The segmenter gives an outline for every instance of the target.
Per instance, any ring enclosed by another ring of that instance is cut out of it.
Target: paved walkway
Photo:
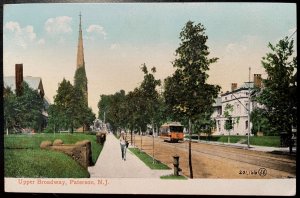
[[[89,167],[88,170],[90,174],[91,178],[158,178],[163,175],[168,175],[173,173],[173,169],[167,170],[152,170],[147,166],[137,157],[133,154],[127,148],[126,161],[122,161],[121,152],[119,141],[113,134],[107,134],[106,141],[99,157],[95,165],[96,166]]]

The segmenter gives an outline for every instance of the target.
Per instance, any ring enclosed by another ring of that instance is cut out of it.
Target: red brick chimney
[[[262,84],[262,81],[261,74],[254,74],[254,81],[253,79],[254,83],[254,86],[258,88],[261,88]]]
[[[237,83],[231,83],[231,91],[233,91],[237,89]]]
[[[17,96],[18,96],[22,95],[22,91],[23,75],[23,64],[16,64],[15,67],[15,78],[16,92]]]

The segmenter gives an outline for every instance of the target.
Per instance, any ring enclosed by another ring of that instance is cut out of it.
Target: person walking
[[[126,161],[126,152],[127,146],[126,142],[127,144],[126,136],[125,132],[123,130],[121,131],[120,140],[121,152],[122,156],[122,160]]]

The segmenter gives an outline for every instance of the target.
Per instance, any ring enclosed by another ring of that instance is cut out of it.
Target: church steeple
[[[77,53],[77,69],[81,67],[85,67],[84,57],[83,42],[82,34],[81,19],[81,12],[79,15],[80,19],[79,28],[78,46]]]
[[[78,49],[77,47],[77,65],[74,80],[74,86],[81,90],[82,90],[83,96],[84,98],[87,106],[88,104],[88,93],[87,80],[85,68],[84,53],[83,43],[82,30],[81,18],[81,14],[80,12],[79,19],[80,19],[79,26]]]

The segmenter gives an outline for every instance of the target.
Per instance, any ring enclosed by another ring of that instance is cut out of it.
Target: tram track
[[[228,146],[222,145],[218,145],[192,142],[192,154],[203,154],[211,158],[220,158],[228,160],[231,160],[235,162],[239,162],[249,164],[260,167],[281,171],[295,175],[296,173],[296,160],[292,158],[285,155],[277,155],[263,152],[259,151],[255,151],[247,150],[243,148],[233,148]],[[164,150],[163,147],[167,147],[171,149],[179,149],[183,152],[187,150],[188,146],[188,142],[174,143],[165,142],[161,139],[157,138],[154,138],[155,144],[160,147],[160,151]],[[147,147],[149,150],[151,146],[150,141],[152,142],[154,140],[150,137],[144,137],[144,143],[149,142]],[[158,154],[156,151],[156,155]]]

